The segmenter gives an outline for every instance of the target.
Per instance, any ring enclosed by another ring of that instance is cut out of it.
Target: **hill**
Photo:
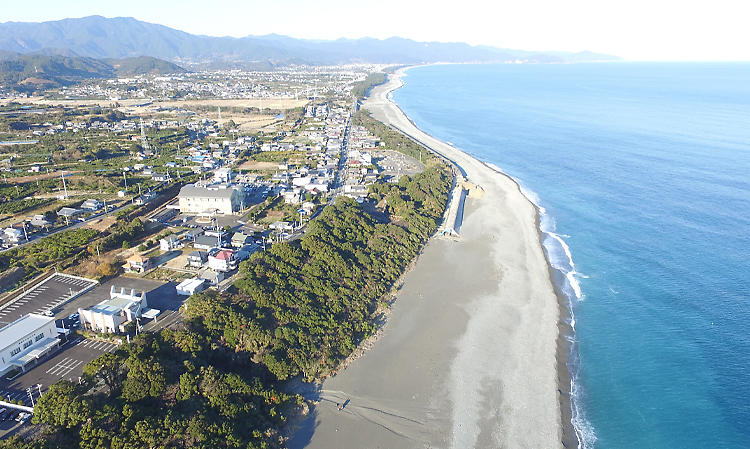
[[[615,60],[620,58],[594,53],[528,52],[483,46],[473,46],[463,43],[422,42],[396,37],[381,40],[372,38],[352,39],[340,39],[333,41],[305,40],[276,35],[250,36],[242,38],[198,36],[164,26],[140,21],[128,17],[106,18],[99,16],[36,23],[9,22],[0,24],[0,51],[23,53],[35,52],[45,48],[66,49],[84,57],[95,58],[130,58],[144,55],[180,63],[208,62],[222,67],[265,64],[269,66],[312,64],[339,64],[359,62],[391,64],[410,64],[440,62],[512,62],[520,59],[526,62],[549,63]]]
[[[9,52],[4,53],[11,59],[0,60],[0,84],[21,92],[31,93],[37,90],[69,85],[88,79],[114,78],[120,76],[128,76],[148,74],[161,74],[182,73],[186,70],[172,63],[145,56],[136,58],[129,58],[116,60],[112,59],[104,61],[86,57],[71,56],[63,56],[56,54],[56,50],[51,50],[19,55]]]
[[[108,59],[102,60],[113,68],[118,76],[148,75],[171,74],[186,73],[185,69],[173,63],[148,56],[139,56],[141,57],[118,59]]]

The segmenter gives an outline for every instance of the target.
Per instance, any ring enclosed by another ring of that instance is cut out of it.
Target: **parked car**
[[[25,420],[29,415],[29,413],[23,412],[22,412],[18,414],[18,415],[15,419],[15,421],[20,422],[25,421]]]
[[[4,421],[7,413],[7,409],[5,408],[0,408],[0,420],[2,420]]]

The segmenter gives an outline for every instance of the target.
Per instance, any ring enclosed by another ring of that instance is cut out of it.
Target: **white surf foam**
[[[485,165],[494,170],[500,173],[504,173],[502,169],[495,165],[494,164],[485,162]]]
[[[578,387],[579,383],[571,376],[571,395],[572,417],[572,421],[579,443],[579,449],[593,449],[597,438],[592,424],[586,419],[583,411],[580,406],[581,400],[580,395],[580,391]]]
[[[549,216],[545,208],[541,206],[539,196],[534,192],[524,186],[520,180],[513,179],[519,186],[523,195],[537,207],[540,215],[540,230],[544,236],[543,245],[549,262],[553,269],[562,275],[564,281],[560,288],[568,299],[567,304],[570,317],[569,321],[573,334],[565,337],[570,344],[568,362],[567,364],[571,379],[570,388],[572,423],[581,449],[592,449],[597,439],[592,424],[586,419],[582,404],[582,393],[579,380],[580,368],[575,330],[576,323],[573,308],[574,302],[582,301],[584,296],[577,278],[586,276],[581,275],[576,271],[570,247],[560,235],[556,233],[556,223],[553,217]],[[494,169],[500,170],[489,164],[487,165]]]

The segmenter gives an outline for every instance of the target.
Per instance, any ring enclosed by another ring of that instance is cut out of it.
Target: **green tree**
[[[90,379],[96,381],[101,380],[109,389],[110,393],[114,392],[121,384],[124,373],[125,366],[123,364],[123,360],[117,353],[104,353],[84,366],[83,371],[84,375]]]
[[[91,406],[88,399],[84,398],[81,389],[77,388],[72,382],[61,380],[50,386],[49,390],[38,401],[35,407],[32,422],[36,424],[43,423],[56,427],[70,429],[84,422],[90,417],[91,411]]]

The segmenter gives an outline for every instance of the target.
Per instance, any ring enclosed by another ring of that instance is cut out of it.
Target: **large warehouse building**
[[[179,205],[181,213],[205,214],[232,214],[241,210],[243,206],[244,198],[244,193],[242,189],[236,186],[224,184],[213,185],[206,187],[198,187],[192,184],[184,186],[180,191],[179,196]]]
[[[28,314],[0,329],[0,376],[15,368],[25,371],[28,365],[33,365],[43,356],[59,346],[54,318],[33,314]]]

